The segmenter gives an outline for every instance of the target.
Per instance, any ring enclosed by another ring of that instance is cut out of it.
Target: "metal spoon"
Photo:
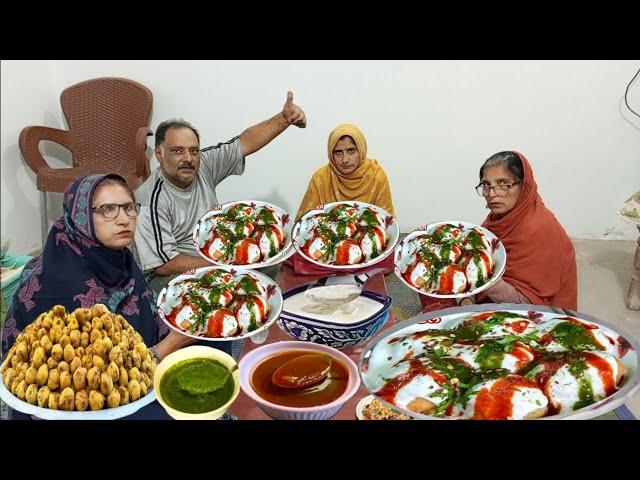
[[[320,383],[326,379],[330,371],[332,360],[331,356],[322,354],[311,354],[299,356],[288,361],[279,367],[272,375],[272,383],[278,387],[286,389],[304,389]]]
[[[331,305],[341,305],[354,300],[362,294],[364,283],[371,277],[385,270],[381,268],[372,270],[356,275],[333,275],[321,278],[309,284],[305,292],[305,296],[315,303]],[[356,287],[354,288],[341,290],[331,287],[342,285]]]

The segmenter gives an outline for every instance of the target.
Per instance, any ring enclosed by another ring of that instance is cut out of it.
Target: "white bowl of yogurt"
[[[352,348],[375,334],[388,320],[392,302],[390,297],[367,290],[363,290],[361,295],[349,302],[340,304],[314,302],[306,292],[309,283],[283,293],[283,309],[277,324],[292,337],[302,341],[307,341],[330,346],[337,349]],[[339,291],[342,288],[346,289],[354,287],[349,285],[334,285],[331,292],[326,293],[339,299],[348,293]]]

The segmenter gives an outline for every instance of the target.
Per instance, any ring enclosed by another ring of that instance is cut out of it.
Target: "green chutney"
[[[234,391],[234,382],[233,377],[229,369],[219,362],[210,358],[194,358],[181,361],[170,367],[161,378],[160,385],[160,394],[164,400],[170,407],[185,413],[195,414],[209,412],[217,409],[229,401]]]

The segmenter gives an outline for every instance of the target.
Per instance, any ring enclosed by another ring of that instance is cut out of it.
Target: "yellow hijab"
[[[330,133],[328,141],[328,153],[329,163],[315,172],[310,182],[306,193],[301,203],[296,219],[298,219],[308,211],[321,204],[339,201],[359,201],[376,205],[390,213],[395,217],[396,215],[392,200],[390,188],[385,171],[376,160],[367,157],[367,144],[364,135],[357,126],[350,124],[341,124]],[[346,175],[339,172],[333,161],[333,149],[342,136],[350,136],[356,145],[360,156],[360,164],[356,170]]]

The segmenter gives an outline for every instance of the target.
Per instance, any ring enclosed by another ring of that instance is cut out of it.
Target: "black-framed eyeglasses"
[[[112,219],[116,218],[119,214],[121,207],[127,216],[132,217],[137,217],[140,209],[141,203],[136,203],[130,202],[123,204],[105,204],[92,208],[93,211],[100,214],[107,219]]]
[[[479,196],[488,196],[491,190],[493,190],[495,196],[500,197],[506,197],[509,193],[510,189],[514,186],[522,183],[518,181],[508,184],[499,184],[492,186],[482,183],[481,183],[474,188]]]

